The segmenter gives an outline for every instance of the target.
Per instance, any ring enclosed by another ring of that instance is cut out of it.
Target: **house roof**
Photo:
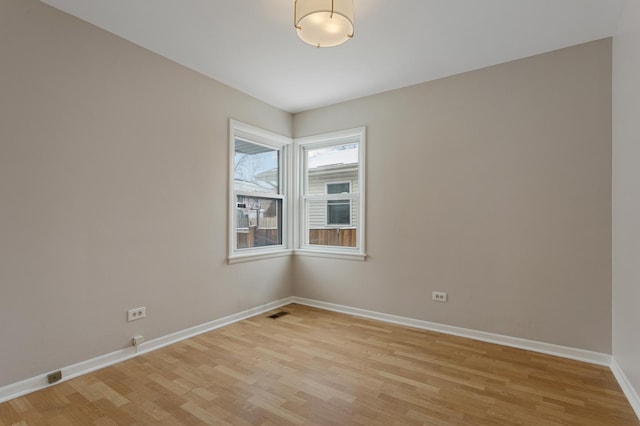
[[[352,146],[345,149],[322,149],[310,151],[307,166],[311,171],[311,169],[341,166],[358,163],[358,150],[356,146]]]

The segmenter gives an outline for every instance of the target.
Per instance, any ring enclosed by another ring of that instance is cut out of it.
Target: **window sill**
[[[336,259],[342,260],[359,261],[366,261],[367,255],[363,253],[354,253],[340,252],[319,250],[305,249],[299,249],[294,251],[293,250],[293,255],[307,256],[316,257]]]
[[[294,255],[299,256],[305,256],[354,261],[366,261],[367,255],[360,253],[354,253],[330,251],[323,250],[303,249],[293,250],[288,249],[284,250],[266,252],[234,255],[227,258],[227,264],[233,264],[242,263],[274,258],[283,257]]]
[[[282,250],[267,252],[256,253],[246,254],[238,254],[228,257],[227,262],[229,264],[233,264],[242,263],[260,260],[281,257],[290,256],[293,250],[287,249],[286,250]]]

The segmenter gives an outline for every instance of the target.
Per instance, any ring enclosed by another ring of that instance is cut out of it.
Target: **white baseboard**
[[[320,301],[298,297],[294,297],[294,303],[305,305],[318,308],[386,322],[458,336],[532,351],[609,367],[611,363],[611,356],[607,354],[530,340],[447,325],[372,311]]]
[[[62,382],[76,377],[114,364],[157,349],[189,338],[269,311],[294,302],[293,296],[272,302],[215,320],[173,333],[153,339],[136,347],[122,349],[71,365],[61,368],[63,379],[52,385],[48,384],[46,374],[41,375],[26,379],[0,388],[0,403]]]
[[[640,397],[637,392],[631,384],[626,376],[624,372],[616,361],[615,356],[612,356],[611,365],[611,369],[615,377],[623,391],[625,395],[629,401],[639,420],[640,420]]]
[[[603,366],[609,367],[637,416],[640,420],[640,398],[637,392],[631,384],[613,356],[607,354],[519,338],[452,326],[367,310],[299,297],[294,297],[292,302],[308,306],[401,325],[459,336],[482,341],[528,350]]]
[[[63,379],[56,384],[160,348],[189,338],[269,311],[291,303],[296,303],[313,307],[396,324],[454,335],[473,339],[547,354],[610,367],[612,371],[639,418],[640,418],[640,399],[615,360],[610,355],[596,352],[474,330],[356,308],[315,300],[292,296],[186,329],[153,339],[138,346],[119,350],[61,368]],[[51,386],[47,382],[46,373],[14,383],[0,388],[0,403]]]

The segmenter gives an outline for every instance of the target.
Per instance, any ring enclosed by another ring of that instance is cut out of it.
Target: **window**
[[[334,257],[357,258],[364,259],[364,244],[365,128],[351,130],[303,138],[296,140],[299,176],[297,176],[298,188],[296,250],[302,254],[330,255]]]
[[[327,200],[327,217],[326,224],[330,226],[333,225],[351,225],[351,201],[347,199],[345,200]],[[350,182],[346,182],[342,183],[326,183],[326,194],[333,194],[350,193]]]
[[[365,129],[361,128],[298,139],[294,142],[289,138],[230,119],[229,192],[229,214],[228,263],[234,263],[292,254],[301,254],[346,259],[365,260],[364,244],[365,168]],[[296,149],[296,156],[291,155],[292,142]]]
[[[230,124],[231,164],[231,186],[229,256],[230,263],[256,258],[269,257],[276,255],[288,254],[288,203],[287,190],[290,186],[288,182],[290,165],[287,145],[291,143],[291,139],[241,123],[232,120]]]

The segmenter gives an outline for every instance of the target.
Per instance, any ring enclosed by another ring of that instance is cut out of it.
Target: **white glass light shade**
[[[317,47],[331,47],[339,45],[345,42],[354,35],[354,11],[353,0],[295,0],[295,12],[294,23],[298,35],[304,42]]]

